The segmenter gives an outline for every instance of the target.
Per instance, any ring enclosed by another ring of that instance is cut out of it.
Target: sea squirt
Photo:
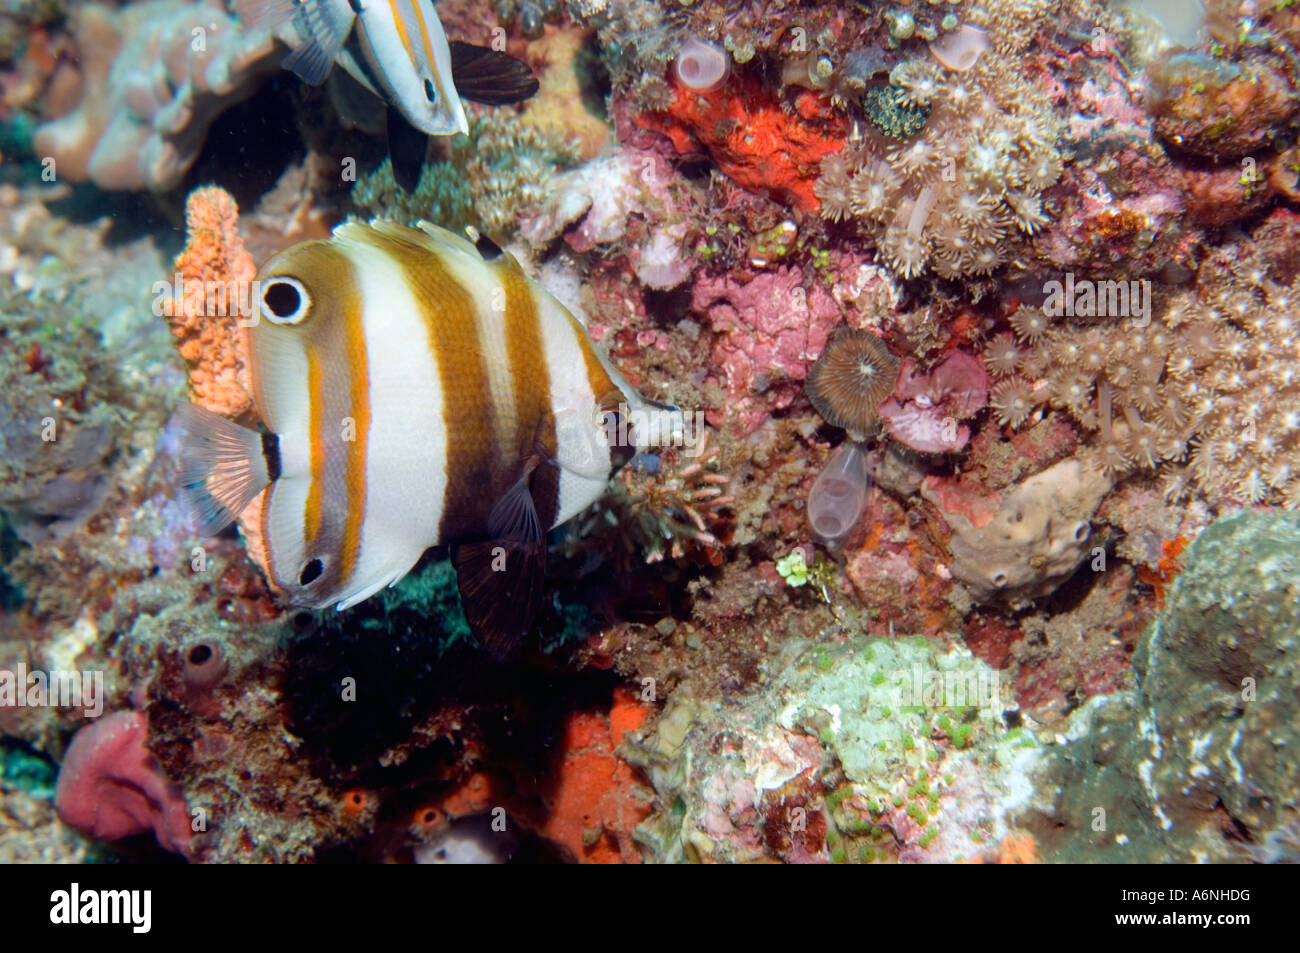
[[[726,50],[716,44],[692,38],[682,43],[674,65],[675,74],[682,84],[695,92],[704,93],[716,90],[724,84],[729,74],[730,62]]]
[[[838,546],[851,532],[863,513],[870,484],[866,456],[860,443],[847,441],[834,451],[828,463],[814,483],[809,495],[807,508],[810,525],[815,536],[824,544],[831,547]]]

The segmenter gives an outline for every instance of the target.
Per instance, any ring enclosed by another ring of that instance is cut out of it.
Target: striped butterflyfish
[[[324,82],[336,64],[387,104],[389,145],[395,179],[409,191],[414,191],[427,150],[427,137],[469,133],[462,98],[494,106],[519,102],[535,94],[540,86],[527,65],[503,52],[459,41],[449,41],[430,0],[243,0],[240,10],[250,28],[268,27],[291,49],[282,64],[312,86]]]
[[[209,411],[184,405],[181,488],[198,507],[205,533],[216,532],[238,517],[253,555],[273,587],[297,605],[347,609],[401,579],[431,546],[449,546],[467,619],[483,644],[500,651],[525,633],[541,601],[546,535],[600,497],[613,470],[653,437],[636,432],[636,422],[653,416],[665,434],[680,428],[680,411],[642,398],[596,348],[580,322],[486,237],[473,242],[424,222],[419,230],[379,221],[339,225],[329,239],[300,242],[270,259],[259,271],[248,341],[251,387],[263,428],[251,429]]]

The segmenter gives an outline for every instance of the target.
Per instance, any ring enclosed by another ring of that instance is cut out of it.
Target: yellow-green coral
[[[1014,62],[987,55],[970,72],[946,71],[929,61],[907,61],[892,70],[894,97],[907,97],[917,111],[928,107],[930,116],[915,135],[889,133],[897,138],[865,137],[821,161],[821,176],[815,188],[825,218],[854,221],[874,242],[891,268],[906,279],[934,271],[946,279],[990,273],[1006,260],[1008,247],[1016,236],[1032,234],[1049,221],[1040,196],[1061,174],[1063,160],[1057,144],[1063,126],[1043,92],[1019,75]]]
[[[352,193],[353,202],[368,215],[377,215],[408,224],[424,219],[458,232],[470,224],[497,239],[509,239],[516,229],[518,212],[538,204],[545,195],[547,184],[555,173],[578,163],[579,148],[558,130],[522,124],[508,111],[476,114],[470,120],[470,135],[451,138],[448,159],[426,164],[414,195],[395,186],[387,159],[376,171],[359,179]]]

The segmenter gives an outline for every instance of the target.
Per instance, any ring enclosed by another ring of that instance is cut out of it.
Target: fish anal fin
[[[498,658],[503,657],[520,642],[530,629],[540,609],[543,594],[545,559],[545,548],[541,542],[529,545],[509,540],[489,540],[453,546],[451,556],[457,575],[462,605],[468,624],[482,646]]]
[[[537,93],[540,87],[538,81],[527,64],[503,52],[459,41],[450,41],[453,81],[458,93],[462,98],[487,105],[507,105],[524,101]]]

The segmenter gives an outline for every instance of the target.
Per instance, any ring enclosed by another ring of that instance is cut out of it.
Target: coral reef
[[[850,220],[865,232],[894,271],[905,279],[933,271],[946,278],[987,274],[1015,255],[1015,237],[1032,235],[1048,222],[1041,194],[1058,180],[1064,162],[1058,145],[1062,126],[1045,94],[997,58],[985,57],[971,70],[948,77],[940,67],[921,58],[900,63],[889,75],[896,100],[927,109],[923,123],[883,129],[883,140],[868,136],[823,159],[815,190],[823,216],[833,221]]]
[[[526,217],[520,235],[535,248],[543,249],[563,232],[565,243],[576,252],[588,252],[598,248],[610,256],[625,252],[640,281],[653,290],[669,290],[683,283],[691,274],[692,262],[685,253],[686,225],[681,209],[687,206],[683,188],[675,182],[668,162],[661,157],[631,149],[623,149],[558,175],[549,184],[549,196]],[[636,226],[639,219],[667,223],[651,232]]]
[[[577,146],[564,132],[548,126],[526,126],[493,113],[477,112],[472,115],[470,135],[452,140],[447,160],[425,165],[415,192],[409,194],[395,185],[388,160],[373,172],[358,179],[351,200],[370,217],[381,217],[413,226],[421,218],[458,232],[470,224],[502,240],[510,239],[518,225],[519,212],[535,208],[548,193],[543,187],[558,170],[574,164],[580,154]]]
[[[736,75],[716,92],[703,94],[680,84],[672,88],[673,102],[663,111],[643,113],[635,118],[635,123],[668,136],[679,154],[705,152],[730,179],[748,190],[770,193],[776,200],[803,211],[815,211],[820,204],[813,188],[819,161],[843,148],[844,122],[832,114],[824,100],[808,91],[799,98],[793,114],[787,112],[748,75]]]
[[[786,642],[773,668],[773,678],[759,691],[718,707],[673,699],[651,732],[624,744],[628,758],[645,768],[657,795],[653,811],[636,833],[655,862],[737,862],[773,858],[793,862],[937,862],[978,855],[980,843],[997,843],[1009,834],[996,807],[1009,791],[993,766],[1009,764],[1032,738],[1003,728],[998,675],[962,650],[946,651],[921,639],[866,640],[850,637],[846,644]]]
[[[805,386],[809,399],[825,420],[848,431],[859,441],[878,428],[879,408],[897,383],[899,362],[876,336],[868,332],[849,328],[840,328],[831,335],[808,374]]]
[[[1050,302],[1044,308],[1020,307],[1009,319],[1016,337],[998,336],[985,352],[986,367],[1001,379],[992,398],[1001,424],[1021,428],[1047,405],[1069,414],[1092,438],[1091,466],[1116,478],[1141,470],[1165,469],[1166,488],[1172,499],[1186,498],[1189,482],[1211,493],[1254,503],[1270,500],[1295,506],[1299,460],[1296,456],[1296,380],[1297,340],[1291,306],[1297,287],[1274,284],[1260,261],[1243,248],[1244,256],[1221,251],[1201,265],[1198,295],[1178,291],[1167,298],[1157,317],[1137,299],[1151,288],[1140,283],[1085,282],[1062,289],[1074,320],[1054,319]],[[1096,315],[1135,315],[1126,325],[1096,320]]]
[[[912,449],[930,453],[955,452],[965,448],[970,436],[970,429],[966,423],[985,407],[988,398],[989,380],[979,362],[963,352],[955,351],[926,374],[918,373],[911,359],[903,363],[894,393],[877,408],[889,435]]]
[[[189,852],[191,819],[184,800],[161,773],[146,745],[148,722],[140,712],[117,712],[101,718],[77,732],[63,759],[55,802],[60,820],[96,839],[110,841],[153,830],[161,846],[181,854]]]
[[[1148,107],[1154,119],[1154,130],[1161,139],[1186,153],[1221,160],[1233,159],[1271,147],[1288,133],[1300,110],[1293,85],[1282,64],[1256,59],[1234,62],[1191,51],[1169,52],[1148,66]]]
[[[135,3],[116,9],[92,2],[78,8],[75,33],[81,64],[81,97],[72,111],[36,129],[34,147],[38,155],[54,159],[56,173],[75,181],[91,181],[103,189],[169,189],[177,184],[198,155],[211,122],[223,109],[251,95],[262,75],[279,67],[273,56],[275,46],[268,32],[244,32],[219,4],[206,0],[180,7],[167,0]]]
[[[1140,685],[1136,693],[1100,696],[1076,714],[1059,747],[1029,768],[1034,793],[1012,813],[1039,836],[1042,847],[1060,859],[1201,862],[1295,859],[1293,837],[1298,805],[1294,769],[1275,754],[1289,746],[1295,728],[1296,672],[1293,659],[1298,519],[1290,513],[1242,513],[1213,522],[1184,554],[1185,569],[1172,586],[1168,604],[1141,638],[1133,661]],[[1098,807],[1105,822],[1097,827]]]
[[[772,410],[789,406],[841,315],[836,303],[823,285],[809,282],[799,266],[782,266],[744,281],[725,276],[702,275],[692,288],[691,310],[705,317],[715,336],[709,364],[718,371],[717,384],[726,391],[726,419],[737,422],[747,433],[755,429]]]
[[[0,668],[102,673],[104,718],[75,705],[0,705],[0,858],[18,860],[254,862],[1244,862],[1294,859],[1300,825],[1294,780],[1300,401],[1295,305],[1300,291],[1300,158],[1296,85],[1300,16],[1290,5],[1208,0],[1204,24],[1147,25],[1139,5],[1049,0],[817,4],[778,0],[440,0],[436,13],[450,36],[527,62],[541,86],[527,103],[468,107],[470,136],[436,137],[414,193],[395,186],[373,97],[339,75],[315,90],[280,71],[278,52],[214,1],[41,2],[0,8]],[[257,263],[352,216],[433,221],[501,244],[585,326],[600,353],[646,398],[681,407],[682,439],[624,454],[601,499],[546,539],[544,596],[530,638],[501,658],[479,647],[461,609],[452,554],[436,547],[397,585],[344,612],[297,610],[266,587],[254,527],[205,539],[177,495],[183,397],[256,427],[240,325]]]
[[[251,284],[257,273],[251,256],[246,252],[238,226],[238,210],[234,199],[221,188],[210,186],[192,191],[186,202],[187,247],[175,261],[176,277],[170,286],[164,281],[160,309],[173,331],[181,357],[186,361],[192,399],[200,406],[233,418],[251,412],[252,400],[244,332],[252,317]]]
[[[949,569],[980,602],[1000,598],[1019,606],[1051,592],[1075,571],[1087,552],[1091,533],[1090,519],[1111,485],[1110,480],[1076,460],[1063,461],[1017,485],[1008,492],[988,498],[968,497],[942,478],[928,477],[921,494],[939,508],[954,533],[949,548],[953,561]]]
[[[53,801],[56,766],[16,744],[7,740],[0,748],[0,862],[12,864],[88,863],[105,859],[104,853],[76,832],[59,822],[54,814]]]

